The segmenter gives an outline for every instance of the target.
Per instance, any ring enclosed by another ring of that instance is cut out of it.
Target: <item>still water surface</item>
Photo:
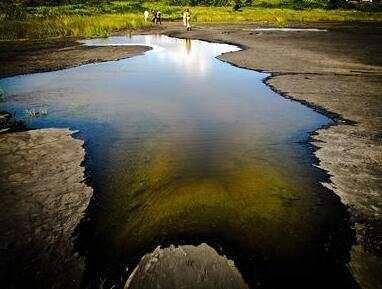
[[[349,246],[345,211],[336,197],[319,184],[323,174],[312,165],[313,159],[311,148],[307,143],[310,133],[320,127],[330,123],[329,119],[298,103],[282,98],[262,83],[265,74],[235,67],[214,58],[220,54],[239,50],[236,46],[173,38],[158,35],[128,36],[85,41],[85,45],[115,45],[144,44],[154,48],[150,52],[130,59],[93,64],[52,72],[18,76],[0,80],[0,84],[6,92],[6,102],[2,104],[3,109],[16,112],[17,118],[25,118],[30,128],[53,127],[68,127],[79,130],[79,137],[85,140],[87,155],[86,168],[95,193],[88,215],[89,220],[80,231],[80,247],[88,262],[88,281],[96,288],[100,279],[107,279],[107,286],[121,286],[120,276],[126,266],[134,266],[141,256],[161,244],[184,244],[206,242],[233,259],[251,287],[277,288],[285,285],[304,288],[319,288],[328,284],[335,284],[343,288],[349,286],[344,266]],[[38,118],[26,118],[25,109],[47,109],[48,115]]]

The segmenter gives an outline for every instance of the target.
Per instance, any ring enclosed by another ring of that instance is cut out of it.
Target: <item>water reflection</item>
[[[156,35],[147,35],[128,37],[115,37],[104,39],[86,40],[80,41],[86,45],[107,46],[121,46],[141,44],[152,47],[153,51],[147,54],[155,53],[156,57],[173,63],[181,69],[183,69],[183,74],[190,74],[194,77],[198,75],[201,79],[208,73],[212,73],[211,61],[211,56],[217,56],[227,51],[238,51],[239,48],[231,45],[210,43],[207,53],[205,45],[201,44],[201,42],[193,42],[189,39],[175,39],[158,34]],[[170,68],[170,63],[167,64]]]
[[[187,53],[188,54],[190,54],[191,50],[191,39],[187,39],[189,38],[185,39],[184,40]]]
[[[266,288],[302,287],[321,288],[333,283],[339,288],[347,288],[344,265],[348,252],[346,214],[338,199],[318,183],[322,173],[312,166],[311,149],[305,144],[310,132],[329,122],[327,118],[297,103],[281,98],[262,83],[263,74],[235,67],[214,58],[222,53],[239,50],[235,46],[191,40],[182,40],[159,35],[129,36],[84,41],[88,45],[124,45],[145,44],[155,48],[144,55],[120,61],[94,64],[53,72],[13,77],[0,80],[8,96],[3,108],[15,111],[20,118],[26,108],[47,106],[50,114],[43,119],[32,119],[30,127],[68,126],[79,130],[87,148],[87,168],[96,191],[88,217],[91,221],[81,234],[89,269],[89,281],[94,288],[98,288],[100,277],[105,278],[109,287],[121,285],[121,275],[126,265],[135,266],[142,255],[153,250],[159,244],[188,244],[206,242],[234,260],[251,286],[258,284]]]

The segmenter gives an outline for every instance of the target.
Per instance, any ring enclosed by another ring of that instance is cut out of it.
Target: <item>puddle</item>
[[[251,288],[322,288],[327,287],[350,288],[345,266],[350,244],[345,209],[336,196],[321,186],[322,172],[313,166],[312,148],[306,143],[311,132],[331,121],[327,118],[298,103],[282,98],[261,82],[268,75],[235,67],[215,59],[222,53],[239,50],[236,46],[192,40],[184,40],[158,35],[139,36],[86,40],[86,45],[113,45],[142,44],[155,47],[144,55],[129,59],[93,64],[52,72],[33,74],[1,79],[0,84],[6,92],[6,99],[1,108],[15,113],[17,118],[25,118],[25,110],[44,107],[49,112],[43,118],[28,118],[28,126],[32,128],[53,127],[68,127],[80,131],[79,136],[85,140],[87,155],[86,165],[95,194],[88,215],[90,221],[81,228],[80,239],[83,254],[87,257],[88,273],[85,282],[92,288],[100,288],[100,280],[105,281],[103,288],[120,288],[127,278],[125,268],[134,268],[145,254],[154,250],[158,245],[207,243],[220,253],[233,260]]]

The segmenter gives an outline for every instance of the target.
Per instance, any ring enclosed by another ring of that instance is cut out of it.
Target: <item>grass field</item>
[[[150,27],[152,23],[145,23],[142,15],[144,10],[159,9],[165,21],[173,21],[181,18],[184,7],[165,4],[164,2],[147,2],[141,3],[134,1],[116,1],[107,3],[64,5],[60,6],[12,7],[12,10],[0,12],[0,40],[29,39],[67,36],[80,37],[106,36],[115,31]],[[304,23],[326,21],[338,21],[342,22],[361,21],[382,21],[382,12],[368,12],[349,10],[326,10],[321,8],[300,10],[290,8],[269,8],[258,5],[246,7],[241,11],[235,13],[231,7],[213,7],[201,6],[191,7],[193,23],[214,22],[220,23],[225,22],[235,23],[246,22],[264,23],[279,26],[285,26],[291,23]],[[267,1],[269,7],[277,7],[277,0]]]

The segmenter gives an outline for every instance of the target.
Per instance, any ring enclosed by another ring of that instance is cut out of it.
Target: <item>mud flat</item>
[[[73,241],[75,230],[84,214],[92,194],[92,189],[84,183],[84,168],[81,164],[84,157],[83,141],[71,137],[73,132],[67,129],[40,129],[35,130],[0,134],[0,212],[0,269],[3,288],[79,288],[84,270],[84,261],[79,255],[75,253]]]
[[[51,40],[17,41],[6,41],[0,42],[0,77],[39,72],[49,71],[63,69],[89,63],[108,61],[132,57],[143,53],[151,49],[150,47],[140,46],[106,47],[87,47],[80,44],[74,39],[49,39]]]
[[[190,245],[172,246],[165,248],[157,247],[154,252],[145,255],[131,274],[125,285],[124,289],[165,288],[186,288],[193,289],[202,288],[206,289],[223,288],[227,288],[247,289],[249,288],[243,279],[234,262],[219,254],[207,244],[203,243],[197,246]]]
[[[165,33],[173,36],[195,38],[204,40],[234,43],[246,48],[242,51],[221,55],[220,59],[241,67],[267,72],[272,75],[264,81],[271,87],[286,97],[297,100],[331,117],[336,121],[336,125],[321,129],[313,134],[312,141],[316,148],[315,154],[318,159],[318,166],[327,171],[330,176],[330,183],[322,184],[333,190],[349,208],[352,217],[355,223],[358,241],[352,250],[349,268],[362,288],[381,288],[382,262],[382,181],[382,144],[381,140],[382,116],[382,59],[380,54],[382,39],[381,27],[372,24],[348,25],[337,26],[321,24],[318,27],[329,31],[312,32],[308,31],[255,31],[253,25],[205,26],[195,28],[190,34],[171,26]]]

